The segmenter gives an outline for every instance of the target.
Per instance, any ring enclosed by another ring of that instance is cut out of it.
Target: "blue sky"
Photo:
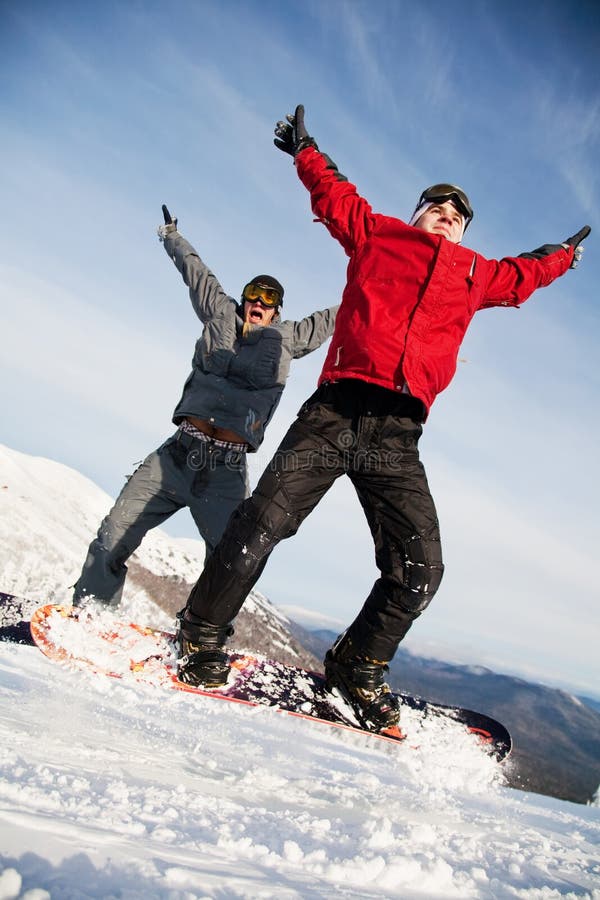
[[[344,282],[346,260],[341,249],[312,216],[290,159],[272,147],[273,123],[302,101],[309,130],[378,211],[408,218],[423,187],[444,180],[463,185],[476,213],[464,243],[498,258],[564,239],[588,222],[593,228],[581,266],[532,298],[521,310],[484,311],[476,317],[463,345],[457,377],[434,406],[420,446],[441,521],[447,569],[442,589],[408,637],[407,647],[598,693],[598,515],[599,284],[600,35],[594,3],[378,2],[174,2],[24,3],[1,7],[0,184],[3,203],[0,284],[3,341],[0,368],[3,444],[74,466],[116,496],[128,471],[171,432],[170,418],[189,368],[198,326],[182,283],[155,236],[163,202],[179,217],[180,227],[233,296],[258,271],[270,271],[286,285],[286,315],[297,318],[338,301]],[[295,537],[276,550],[258,586],[277,604],[302,607],[346,625],[355,616],[376,575],[370,538],[351,485],[338,483]],[[263,448],[250,465],[254,484],[302,401],[313,391],[325,355],[320,352],[297,362]],[[175,516],[167,530],[176,535],[195,535],[188,512]]]

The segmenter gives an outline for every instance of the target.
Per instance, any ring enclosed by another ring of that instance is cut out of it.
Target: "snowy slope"
[[[106,898],[189,900],[196,898],[441,898],[527,898],[533,900],[600,897],[600,810],[503,788],[499,772],[466,735],[453,738],[435,728],[423,733],[419,748],[370,745],[368,740],[262,709],[256,710],[63,669],[42,656],[35,648],[0,644],[0,898],[67,900]]]

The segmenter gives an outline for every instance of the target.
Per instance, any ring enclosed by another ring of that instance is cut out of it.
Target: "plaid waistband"
[[[229,450],[233,450],[239,452],[247,452],[249,444],[242,442],[236,442],[224,441],[214,438],[198,429],[191,423],[185,419],[179,424],[179,430],[187,434],[196,439],[222,449]]]

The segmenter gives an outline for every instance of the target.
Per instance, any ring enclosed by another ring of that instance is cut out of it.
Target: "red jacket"
[[[519,306],[538,288],[549,284],[569,268],[574,250],[561,250],[539,260],[515,258],[489,260],[474,251],[449,241],[445,237],[425,232],[392,217],[374,213],[368,202],[358,195],[355,186],[343,178],[328,157],[309,146],[295,157],[298,175],[311,194],[312,209],[350,257],[345,288],[334,331],[319,383],[352,377],[400,392],[404,388],[423,402],[428,412],[436,396],[448,386],[455,372],[459,347],[475,311],[492,306]]]

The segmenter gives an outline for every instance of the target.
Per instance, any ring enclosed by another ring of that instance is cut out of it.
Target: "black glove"
[[[539,259],[552,254],[561,249],[569,249],[571,246],[575,248],[574,256],[570,268],[576,268],[582,256],[583,248],[578,245],[588,236],[591,231],[591,227],[586,225],[578,232],[574,235],[568,238],[562,244],[546,244],[530,252],[521,253],[519,258]]]
[[[584,249],[580,244],[591,233],[591,226],[586,225],[578,232],[576,234],[565,240],[564,244],[575,248],[574,255],[570,268],[576,268],[581,259]]]
[[[311,146],[318,150],[318,147],[314,139],[307,134],[304,122],[304,105],[297,105],[294,115],[289,114],[285,116],[287,121],[278,121],[275,127],[274,132],[276,136],[274,143],[276,147],[294,157],[302,150],[307,147]]]
[[[162,206],[162,210],[164,218],[165,225],[173,224],[177,228],[177,218],[173,219],[166,205],[164,203]]]
[[[162,204],[162,210],[165,224],[158,227],[157,232],[160,240],[162,243],[167,235],[177,230],[177,218],[173,219],[166,205]]]

